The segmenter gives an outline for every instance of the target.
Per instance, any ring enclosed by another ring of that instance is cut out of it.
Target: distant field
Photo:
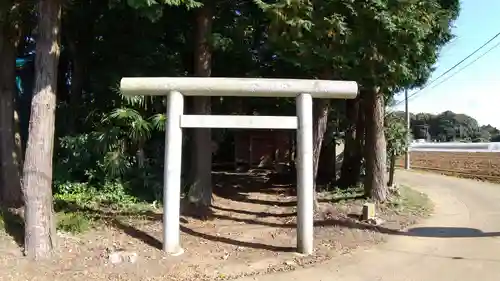
[[[500,183],[500,153],[487,153],[443,152],[412,152],[410,157],[412,169],[415,169],[431,171],[443,174],[456,176],[460,177],[476,179]],[[404,167],[404,157],[397,160],[397,167]]]

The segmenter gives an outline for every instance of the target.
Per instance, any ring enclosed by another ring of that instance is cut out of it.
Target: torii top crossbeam
[[[187,96],[237,96],[260,97],[295,97],[301,93],[308,93],[314,98],[354,99],[357,95],[358,89],[357,83],[352,81],[313,80],[297,79],[243,78],[226,78],[204,77],[178,77],[174,78],[154,77],[146,78],[123,78],[121,81],[121,90],[123,94],[128,96],[141,95],[164,95],[171,91],[178,91]]]

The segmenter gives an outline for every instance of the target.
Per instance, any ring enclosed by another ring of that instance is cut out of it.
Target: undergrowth
[[[56,230],[76,234],[85,232],[107,220],[142,214],[148,212],[154,211],[158,207],[159,203],[155,202],[149,203],[139,200],[135,197],[127,193],[123,185],[116,183],[109,184],[100,188],[96,188],[85,183],[66,183],[58,185],[55,189],[58,191],[54,196],[54,206],[56,222]],[[23,232],[24,222],[21,216],[10,211],[6,210],[0,210],[0,228],[10,233],[16,233]]]
[[[395,193],[391,192],[386,202],[378,204],[380,209],[392,212],[403,216],[424,217],[429,216],[432,212],[434,207],[432,202],[425,193],[419,192],[407,186],[402,185]],[[345,189],[335,189],[331,191],[324,192],[320,195],[322,198],[326,198],[333,203],[338,204],[343,204],[355,201],[359,204],[363,204],[369,202],[374,202],[369,198],[364,195],[364,188],[362,184],[358,185]]]
[[[425,193],[419,192],[406,186],[402,185],[399,189],[399,194],[391,196],[390,200],[386,204],[385,202],[386,207],[397,213],[402,214],[422,217],[429,216],[432,212],[434,207],[432,202],[429,198]]]

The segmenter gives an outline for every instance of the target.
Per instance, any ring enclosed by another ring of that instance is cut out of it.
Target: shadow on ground
[[[25,234],[24,229],[24,221],[22,217],[17,213],[13,211],[6,209],[0,210],[1,220],[2,218],[1,224],[5,230],[6,233],[11,236],[19,247],[23,247],[24,245]]]
[[[442,238],[465,238],[469,237],[473,238],[480,237],[493,237],[500,236],[500,232],[484,232],[478,229],[473,228],[457,227],[419,227],[408,229],[405,233],[409,236],[427,237]]]
[[[214,195],[230,200],[254,204],[282,207],[292,207],[297,205],[296,201],[284,201],[265,200],[249,198],[249,193],[260,193],[276,195],[296,196],[296,179],[294,175],[274,173],[266,170],[255,170],[244,173],[219,172],[213,173],[213,182],[216,183],[213,190]],[[327,202],[334,203],[337,201],[355,199],[360,199],[365,197],[358,195],[352,195],[340,198],[333,200],[322,199],[318,202]],[[232,210],[237,212],[237,210]]]
[[[256,204],[278,206],[296,206],[296,200],[283,202],[252,199],[247,196],[251,192],[259,192],[271,194],[281,194],[285,193],[289,196],[295,196],[295,189],[293,185],[285,185],[281,178],[279,184],[274,183],[272,177],[264,173],[224,173],[214,173],[214,182],[218,183],[214,190],[214,194],[222,198]],[[402,235],[420,237],[452,238],[475,237],[491,237],[500,236],[500,232],[485,233],[478,229],[454,227],[433,227],[411,228],[405,231],[365,223],[359,220],[359,215],[352,215],[347,217],[316,220],[313,225],[323,227],[340,227],[354,229],[369,230],[389,235]],[[58,210],[68,212],[81,212],[97,219],[105,221],[115,228],[123,231],[130,236],[160,250],[162,245],[161,241],[149,234],[124,221],[131,218],[154,221],[162,221],[162,215],[151,211],[125,212],[108,211],[82,207],[72,203],[60,202],[56,205]],[[183,233],[203,239],[244,247],[274,251],[289,252],[296,251],[295,247],[283,247],[254,242],[246,242],[231,238],[212,235],[200,232],[192,228],[183,217],[180,222],[180,229]],[[296,228],[296,223],[281,223],[234,217],[230,215],[223,215],[213,212],[210,218],[215,219],[232,221],[248,225],[258,225],[277,228]],[[292,217],[298,215],[294,212],[276,214],[264,212],[256,212],[226,208],[219,206],[212,206],[212,210],[218,210],[249,215],[253,215],[257,218],[268,217]],[[353,194],[333,200],[324,200],[332,203],[343,200],[357,199],[361,197]]]
[[[390,235],[400,235],[420,237],[451,238],[460,238],[469,237],[473,238],[482,237],[493,237],[500,236],[500,232],[484,232],[478,229],[454,227],[431,227],[411,228],[405,231],[391,229],[381,226],[377,226],[362,222],[349,218],[320,220],[315,221],[313,225],[325,227],[334,226],[354,229],[369,230]],[[109,213],[96,210],[87,209],[78,210],[107,221],[112,226],[123,231],[128,235],[158,249],[162,249],[162,242],[151,235],[117,218],[121,216],[130,218],[133,217],[156,221],[160,221],[162,218],[161,214],[151,212],[129,213]],[[180,225],[180,229],[183,233],[203,239],[239,246],[257,249],[261,249],[280,252],[292,252],[297,249],[294,247],[287,247],[275,246],[261,243],[240,241],[236,239],[206,234],[189,227],[188,222],[181,218]],[[226,220],[230,220],[246,224],[260,225],[278,228],[296,228],[296,223],[274,223],[247,219],[235,218],[231,216],[219,215],[214,215],[216,219]],[[296,216],[295,212],[294,213],[280,214],[282,216]],[[74,211],[79,208],[73,206],[72,209]],[[272,214],[259,214],[263,216]],[[241,211],[248,213],[248,211]]]

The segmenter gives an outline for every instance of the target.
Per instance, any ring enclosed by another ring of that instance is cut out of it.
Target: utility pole
[[[405,169],[408,170],[410,169],[410,155],[409,150],[410,142],[409,144],[410,138],[410,115],[408,103],[409,103],[408,98],[408,90],[405,89],[405,108],[406,120],[407,136],[408,146],[406,147],[405,158]]]

